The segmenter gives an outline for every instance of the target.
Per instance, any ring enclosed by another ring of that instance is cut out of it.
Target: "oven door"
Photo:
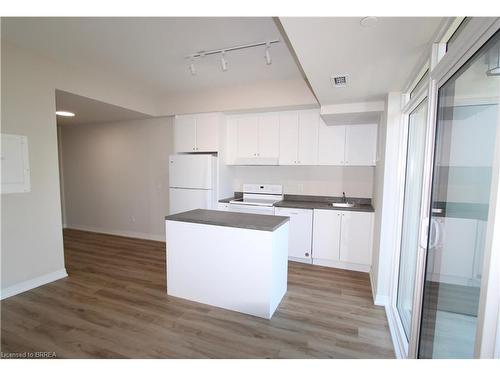
[[[228,211],[234,212],[238,212],[255,214],[274,215],[274,206],[263,206],[243,204],[231,203],[228,206]]]

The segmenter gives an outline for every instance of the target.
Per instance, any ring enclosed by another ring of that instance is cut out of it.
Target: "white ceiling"
[[[75,113],[75,117],[69,117],[57,116],[57,125],[74,125],[111,122],[116,122],[147,118],[150,118],[151,116],[138,112],[106,103],[85,97],[62,91],[56,89],[56,110],[61,111],[67,111]]]
[[[221,72],[219,56],[208,56],[196,62],[197,76],[190,74],[185,56],[197,51],[223,48],[236,45],[282,38],[273,18],[229,18],[202,17],[196,18],[2,18],[2,39],[38,52],[54,59],[77,65],[86,64],[139,83],[157,95],[169,95],[181,92],[189,92],[205,89],[214,89],[266,80],[296,79],[302,77],[285,43],[273,44],[271,48],[273,63],[269,66],[265,64],[264,47],[231,52],[226,54],[229,68],[227,72]]]
[[[361,17],[298,18],[279,18],[312,88],[321,105],[362,101],[379,100],[388,92],[402,90],[411,73],[416,67],[428,44],[442,22],[442,18],[421,17],[417,18],[379,18],[375,26],[366,28],[360,25]],[[349,74],[348,88],[334,88],[331,84],[329,76]]]

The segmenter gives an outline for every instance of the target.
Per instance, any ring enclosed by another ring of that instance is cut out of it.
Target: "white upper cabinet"
[[[373,229],[373,213],[348,211],[342,211],[340,254],[340,261],[364,265],[371,265]]]
[[[272,113],[270,114],[264,114],[259,116],[259,126],[258,131],[259,135],[258,156],[262,158],[272,158],[277,159],[279,156],[279,115],[276,113]]]
[[[377,124],[369,124],[367,125],[350,125],[346,127],[345,156],[345,165],[356,166],[374,166],[376,162],[377,129]]]
[[[217,113],[206,113],[204,114],[200,114],[196,116],[196,148],[198,152],[218,152],[218,127],[220,120],[220,115]]]
[[[258,122],[258,116],[244,116],[236,119],[237,133],[237,158],[252,158],[258,156],[259,141]]]
[[[319,110],[305,110],[296,112],[284,112],[280,114],[280,135],[279,133],[280,148],[279,165],[316,165],[318,153],[318,140]]]
[[[239,116],[232,121],[232,123],[228,122],[228,126],[236,126],[236,148],[234,152],[236,156],[235,160],[235,164],[248,164],[252,165],[259,164],[277,164],[279,153],[279,118],[278,114],[271,114],[247,115]],[[228,140],[233,137],[231,129],[228,128]]]
[[[312,110],[299,111],[299,115],[298,160],[298,164],[305,165],[317,165],[318,161],[318,140],[319,118],[319,110],[314,109]]]
[[[196,152],[196,120],[195,115],[184,115],[182,116],[176,116],[174,122],[174,149],[176,153],[183,152]]]
[[[226,160],[227,164],[246,165],[306,165],[369,166],[375,165],[377,142],[377,125],[345,125],[327,126],[320,117],[319,109],[288,111],[273,113],[265,113],[227,116],[227,153]]]
[[[345,149],[345,144],[346,126],[327,126],[320,117],[319,127],[318,148],[318,165],[344,165]]]
[[[220,118],[218,113],[205,113],[207,114],[185,115],[180,115],[175,117],[174,126],[174,149],[176,153],[191,152],[218,152],[218,126]]]
[[[298,153],[299,122],[299,117],[297,112],[282,112],[279,117],[279,165],[297,165]]]

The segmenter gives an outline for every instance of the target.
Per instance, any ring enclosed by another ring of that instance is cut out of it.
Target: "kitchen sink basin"
[[[337,202],[330,204],[334,207],[345,208],[350,208],[355,206],[355,204],[353,203],[346,203]]]

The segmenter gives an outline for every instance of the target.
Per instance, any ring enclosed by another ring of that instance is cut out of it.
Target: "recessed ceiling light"
[[[375,26],[378,20],[377,17],[371,16],[369,16],[361,19],[360,24],[363,27],[370,27]]]
[[[75,115],[75,113],[67,111],[56,111],[56,115],[66,117],[74,117]]]

